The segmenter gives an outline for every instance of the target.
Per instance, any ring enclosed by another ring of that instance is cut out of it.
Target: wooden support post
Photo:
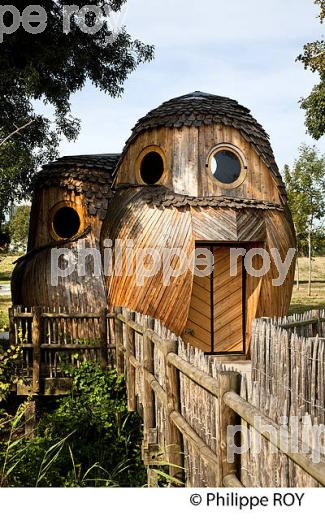
[[[144,463],[148,466],[148,487],[158,487],[157,473],[151,470],[149,466],[157,465],[161,452],[158,442],[158,432],[156,426],[155,397],[148,374],[150,374],[154,380],[154,344],[148,332],[154,329],[154,319],[150,318],[145,318],[143,325],[144,334],[143,337],[143,420],[143,438],[142,451]]]
[[[232,390],[238,393],[240,392],[240,383],[241,377],[239,373],[233,372],[220,372],[218,375],[218,384],[219,388],[218,392],[219,396],[218,403],[219,409],[219,413],[217,418],[218,422],[217,427],[220,433],[220,452],[219,456],[220,462],[220,480],[217,484],[218,487],[224,487],[224,479],[230,475],[236,475],[238,470],[238,461],[231,463],[228,460],[227,454],[228,444],[228,426],[234,426],[238,424],[240,419],[237,414],[224,403],[223,397],[228,391]]]
[[[166,433],[167,455],[168,462],[170,463],[169,472],[170,476],[182,480],[184,463],[183,462],[183,448],[182,435],[171,419],[171,414],[175,411],[181,414],[180,393],[179,371],[168,362],[168,355],[171,353],[178,354],[178,345],[177,341],[173,341],[165,340],[163,344],[165,355],[166,390],[167,396],[167,402],[166,425],[167,429]]]
[[[41,361],[41,315],[42,311],[41,307],[34,307],[32,310],[33,314],[32,325],[32,333],[33,355],[33,366],[32,389],[33,394],[40,394]]]
[[[107,310],[108,309],[104,308],[101,310],[100,323],[100,342],[101,348],[100,352],[101,362],[101,366],[102,370],[107,370],[108,360],[107,338]]]
[[[34,397],[34,400],[29,402],[27,405],[24,416],[25,420],[25,436],[28,438],[33,438],[35,435],[35,430],[37,419],[37,403]]]
[[[135,355],[135,331],[128,325],[126,325],[126,341],[127,363],[127,390],[128,410],[131,412],[136,411],[136,398],[135,385],[136,371],[134,367],[130,361],[130,357]],[[133,321],[135,318],[135,313],[127,312],[127,320]]]
[[[148,487],[151,488],[158,488],[159,486],[159,481],[157,473],[155,470],[149,467],[147,470],[147,477]]]
[[[145,372],[144,370],[143,375],[144,407],[143,411],[144,437],[149,431],[149,430],[155,427],[155,419],[154,394]],[[144,333],[143,340],[143,366],[146,370],[152,374],[154,374],[154,351],[153,353],[154,346],[153,342],[149,338],[145,331]],[[144,324],[144,331],[153,328],[154,320],[146,317]]]
[[[116,352],[116,369],[119,374],[124,374],[124,354],[122,349],[123,347],[123,323],[119,320],[117,316],[122,313],[122,308],[115,308],[114,329],[115,342]]]

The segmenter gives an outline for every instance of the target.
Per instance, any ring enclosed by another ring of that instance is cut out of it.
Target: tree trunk
[[[299,292],[300,288],[300,271],[299,258],[299,254],[298,254],[296,266],[296,275],[297,289]]]
[[[308,296],[311,296],[312,294],[312,244],[311,229],[309,229],[308,237],[308,241],[309,259],[309,279]]]

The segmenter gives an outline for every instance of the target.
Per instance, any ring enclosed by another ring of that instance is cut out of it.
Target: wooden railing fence
[[[20,385],[19,393],[43,394],[44,395],[65,392],[63,367],[66,365],[73,366],[79,365],[81,361],[90,360],[97,362],[104,368],[115,365],[115,351],[113,327],[114,315],[108,313],[106,308],[97,311],[77,309],[73,311],[63,308],[46,308],[38,307],[28,308],[14,307],[9,310],[10,332],[10,344],[22,347],[22,358],[17,367],[17,373],[27,381],[27,385]]]
[[[23,309],[16,307],[10,311],[10,339],[13,344],[23,346],[23,360],[17,371],[31,382],[19,391],[23,394],[56,395],[67,392],[62,364],[77,364],[86,359],[99,363],[103,368],[115,366],[126,378],[129,411],[139,411],[143,419],[143,460],[148,468],[149,484],[156,485],[156,466],[168,467],[172,479],[182,479],[186,486],[201,487],[325,486],[325,439],[321,438],[319,460],[313,460],[313,427],[325,424],[325,311],[313,312],[282,319],[263,319],[255,321],[251,344],[252,360],[239,364],[234,357],[231,362],[222,364],[215,356],[208,356],[183,342],[154,319],[123,309],[117,309],[109,314],[105,308],[98,312],[78,310],[33,308]],[[229,434],[229,427],[242,429],[241,436],[236,438],[236,445],[250,441],[246,450],[231,459],[228,452],[234,440]],[[283,446],[283,417],[288,419],[287,431],[288,449]],[[307,439],[302,443],[302,423],[307,424]],[[298,450],[289,448],[297,442]]]
[[[284,450],[278,418],[288,410],[273,393],[273,386],[280,389],[284,381],[280,373],[281,369],[287,372],[289,367],[282,359],[295,349],[297,322],[293,320],[261,320],[256,322],[254,334],[252,370],[253,378],[253,392],[247,382],[246,377],[221,365],[215,357],[209,357],[182,342],[157,322],[146,317],[119,308],[116,313],[116,357],[118,361],[118,370],[126,374],[129,410],[139,410],[143,417],[144,425],[143,457],[152,475],[154,466],[169,464],[171,477],[179,477],[184,469],[186,486],[259,486],[299,485],[302,481],[311,486],[325,486],[325,442],[319,462],[313,462],[310,449]],[[229,445],[228,426],[243,426],[253,440],[248,450],[232,462],[227,455]],[[325,315],[321,313],[317,318],[300,318],[299,327],[312,334],[322,332]],[[305,339],[315,345],[320,356],[316,356],[311,377],[321,373],[320,363],[324,363],[322,341],[317,337]],[[288,383],[289,392],[293,391],[292,385],[300,372],[299,358],[292,358],[290,368],[293,376]],[[288,429],[288,446],[294,445],[294,430]],[[263,365],[265,386],[257,385],[256,373],[260,378]],[[262,441],[262,450],[255,454],[258,434]],[[317,406],[324,409],[324,393],[317,397],[322,400]],[[309,378],[306,387],[313,388],[313,380]],[[298,376],[306,379],[307,372]],[[298,393],[290,400],[299,399]],[[287,397],[282,397],[288,406]]]

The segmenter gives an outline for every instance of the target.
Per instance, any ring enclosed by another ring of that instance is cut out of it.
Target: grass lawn
[[[321,307],[325,308],[325,283],[320,283],[314,282],[312,285],[312,295],[310,298],[308,295],[308,285],[306,284],[301,285],[299,290],[299,292],[295,286],[294,290],[292,300],[290,308],[290,314],[301,313],[311,309],[316,309]]]
[[[300,278],[301,283],[298,291],[295,284],[290,310],[290,314],[301,313],[307,310],[320,308],[321,307],[325,307],[325,257],[319,257],[314,259],[313,258],[312,287],[312,296],[308,297],[308,283],[307,283],[309,276],[308,258],[299,258]]]
[[[0,256],[0,285],[4,285],[5,282],[10,282],[12,272],[14,268],[13,262],[17,261],[18,256],[12,255],[8,255],[1,257],[1,254]]]
[[[317,282],[321,281],[325,283],[325,257],[320,257],[313,259],[312,264],[313,265],[312,278],[313,282]],[[309,273],[308,258],[299,258],[300,280],[307,282],[309,278]]]
[[[9,295],[0,295],[0,332],[2,332],[8,330],[9,321],[8,318],[8,309],[10,308],[11,304],[11,296]]]
[[[11,275],[14,267],[13,262],[17,260],[18,256],[12,255],[7,255],[2,258],[0,254],[0,286],[8,286],[10,283]],[[7,294],[0,294],[0,332],[8,330],[8,309],[11,305],[11,296]]]

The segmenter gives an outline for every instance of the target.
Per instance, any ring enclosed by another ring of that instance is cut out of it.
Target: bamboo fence
[[[255,321],[252,342],[251,378],[248,384],[246,376],[228,369],[213,356],[206,356],[203,352],[186,345],[155,320],[126,310],[116,309],[115,325],[118,370],[126,375],[129,409],[138,411],[143,416],[144,427],[143,458],[151,476],[153,467],[169,464],[171,477],[183,478],[185,485],[190,487],[213,486],[239,487],[321,486],[325,485],[324,435],[320,442],[319,460],[315,463],[312,443],[313,425],[324,424],[324,334],[325,312],[275,320],[264,319]],[[232,460],[229,457],[229,426],[242,428],[241,442],[244,447],[247,436],[250,440],[249,448]],[[288,450],[282,441],[281,419],[287,417],[289,426],[287,430]],[[307,435],[302,446],[302,417],[307,427]],[[296,450],[291,448],[295,442],[299,445]],[[149,482],[156,483],[150,476]]]

